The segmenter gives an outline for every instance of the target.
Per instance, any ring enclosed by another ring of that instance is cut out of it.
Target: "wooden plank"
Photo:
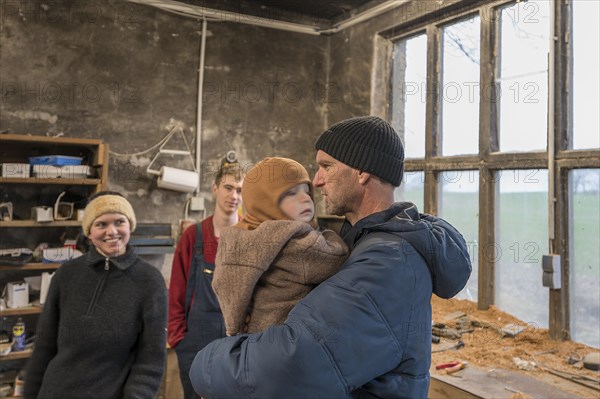
[[[578,398],[573,393],[564,391],[560,388],[523,373],[503,369],[485,370],[468,364],[465,369],[452,375],[447,375],[437,371],[432,371],[431,382],[435,381],[436,394],[438,398],[446,397],[451,398],[475,397],[480,398],[510,399],[515,397],[514,395],[519,393],[524,397],[536,399],[553,399]],[[452,395],[456,392],[452,388],[457,389],[463,392],[463,396],[441,396],[437,392],[441,392],[440,387]]]
[[[600,152],[597,156],[582,158],[565,157],[559,158],[555,161],[556,164],[562,167],[574,169],[575,168],[600,168]]]
[[[27,350],[16,352],[12,352],[5,356],[0,356],[0,361],[5,361],[21,359],[25,359],[30,357],[33,351],[31,349],[27,349]]]
[[[77,221],[67,220],[63,221],[45,222],[37,222],[33,220],[15,220],[11,221],[0,221],[0,227],[14,228],[17,227],[81,227],[81,222]]]
[[[424,171],[426,167],[426,161],[423,159],[409,159],[404,161],[404,171],[407,172],[420,171]]]
[[[107,190],[109,178],[108,174],[109,168],[109,144],[103,143],[98,146],[97,150],[96,159],[97,165],[101,167],[99,170],[99,176],[100,180],[96,187],[96,192]]]
[[[434,376],[432,376],[430,382],[428,397],[430,399],[479,399],[480,397],[472,394],[464,390],[452,385],[438,379]]]
[[[557,153],[557,159],[581,159],[598,160],[600,157],[600,150],[596,149],[578,149],[576,150],[570,149],[568,150],[562,150]],[[560,141],[564,140],[561,137],[559,140]]]
[[[59,185],[97,185],[101,184],[101,180],[96,178],[78,178],[74,179],[64,178],[46,178],[31,177],[27,178],[0,178],[0,183],[5,184],[23,184],[44,185],[48,184]]]
[[[568,221],[574,219],[568,215],[572,198],[569,192],[568,175],[569,171],[556,162],[557,154],[571,155],[567,151],[572,145],[572,114],[573,98],[569,93],[572,86],[572,76],[570,65],[573,52],[569,42],[570,32],[570,6],[562,1],[552,2],[551,12],[555,12],[554,25],[554,36],[558,39],[553,42],[555,56],[553,62],[554,75],[551,80],[554,84],[553,91],[554,95],[552,107],[555,111],[553,121],[554,129],[552,133],[553,146],[554,150],[551,156],[552,177],[553,192],[549,194],[554,201],[549,201],[551,216],[549,221],[550,229],[549,252],[561,254],[561,289],[549,289],[549,338],[556,340],[561,340],[569,338],[569,235]],[[587,151],[577,151],[579,156],[588,156],[593,154]]]
[[[18,316],[23,315],[40,314],[42,311],[42,307],[25,307],[21,308],[11,309],[8,308],[0,312],[1,316]]]
[[[555,46],[554,75],[554,104],[551,105],[555,108],[554,117],[554,140],[555,148],[559,154],[564,155],[568,154],[568,150],[572,148],[573,136],[573,126],[572,122],[573,110],[573,99],[572,92],[573,82],[572,63],[573,51],[571,29],[570,1],[566,0],[561,0],[552,3],[551,12],[555,12],[554,25]]]
[[[551,339],[558,340],[562,340],[569,339],[570,324],[569,319],[570,312],[569,305],[569,278],[570,258],[569,243],[571,239],[569,232],[569,221],[573,221],[572,215],[570,218],[570,209],[573,202],[572,192],[569,188],[568,175],[569,177],[569,169],[565,169],[557,165],[554,180],[555,193],[554,210],[554,240],[550,240],[551,244],[550,253],[556,253],[561,255],[561,289],[549,289],[549,335]]]
[[[499,96],[500,95],[496,81],[496,76],[498,72],[498,64],[496,55],[498,46],[498,25],[495,18],[484,17],[480,17],[481,22],[480,33],[481,38],[480,65],[480,81],[482,86],[480,90],[479,125],[479,154],[481,159],[488,160],[491,154],[499,150],[498,139],[497,105]],[[485,15],[493,15],[495,10],[488,6],[481,9],[481,13]]]
[[[478,235],[479,239],[478,254],[478,309],[485,310],[494,303],[494,281],[495,241],[495,202],[497,187],[493,173],[483,164],[479,170],[480,177],[479,186],[479,216]]]
[[[482,87],[480,89],[479,138],[479,157],[485,161],[479,168],[479,206],[478,237],[479,241],[478,252],[478,308],[484,310],[494,303],[494,257],[488,255],[494,251],[495,229],[495,216],[496,187],[494,172],[488,164],[493,154],[499,150],[497,97],[500,95],[496,81],[499,65],[499,51],[499,29],[498,18],[490,18],[496,11],[488,5],[480,11],[488,16],[481,19],[480,33],[482,46],[480,53],[480,79]]]
[[[433,171],[463,170],[477,170],[481,162],[481,161],[479,156],[451,156],[447,157],[433,157],[427,161],[427,169]]]
[[[439,155],[440,125],[440,116],[439,112],[441,105],[441,99],[439,95],[440,66],[441,58],[440,29],[432,25],[427,27],[427,80],[426,85],[427,89],[426,116],[425,159],[425,165],[427,166],[432,158]],[[439,185],[437,179],[437,174],[426,167],[424,170],[425,175],[424,190],[424,212],[431,214],[436,215],[438,210]]]
[[[494,152],[494,148],[490,146],[490,153],[486,154],[489,162],[495,162],[501,165],[508,162],[517,164],[518,163],[528,162],[530,163],[541,162],[545,162],[544,166],[547,166],[547,152],[543,151],[532,152],[522,153],[514,153]],[[490,129],[497,129],[496,124],[492,125],[490,120]],[[494,140],[498,140],[497,138]]]
[[[0,142],[13,142],[17,143],[26,142],[30,142],[38,144],[43,144],[54,145],[59,144],[62,146],[66,146],[70,145],[77,146],[85,145],[90,146],[96,146],[102,144],[102,141],[97,139],[75,138],[68,138],[62,137],[58,138],[54,137],[40,136],[21,134],[2,134],[0,137]]]
[[[7,265],[0,265],[0,271],[7,271],[12,270],[16,271],[47,270],[53,270],[57,269],[62,265],[59,263],[29,263],[21,266]]]

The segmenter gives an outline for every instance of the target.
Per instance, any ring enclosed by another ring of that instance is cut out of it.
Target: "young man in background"
[[[216,174],[212,188],[215,200],[215,209],[213,214],[201,222],[186,228],[178,243],[173,260],[169,291],[168,328],[168,342],[177,354],[181,380],[185,399],[198,398],[190,382],[189,370],[196,353],[212,341],[225,336],[223,317],[215,293],[211,287],[218,242],[221,231],[226,227],[237,224],[239,219],[238,210],[242,202],[241,191],[242,182],[240,165],[236,163],[223,163]]]

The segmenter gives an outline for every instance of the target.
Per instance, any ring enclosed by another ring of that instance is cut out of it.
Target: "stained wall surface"
[[[156,178],[145,172],[161,142],[172,129],[181,129],[195,160],[196,142],[200,136],[201,171],[199,195],[205,198],[207,211],[211,212],[213,205],[210,187],[218,161],[232,149],[246,168],[266,156],[284,156],[296,159],[314,171],[314,140],[327,126],[344,118],[368,114],[384,116],[387,111],[387,76],[391,42],[378,34],[429,12],[439,12],[457,0],[436,2],[435,8],[428,11],[429,2],[410,2],[387,13],[334,34],[317,36],[283,31],[224,20],[208,21],[207,26],[204,77],[201,96],[198,90],[202,21],[132,3],[110,0],[96,0],[88,2],[44,2],[29,0],[5,0],[0,8],[0,131],[21,134],[101,138],[110,144],[110,188],[124,193],[136,207],[140,220],[176,224],[182,217],[187,194],[156,188]],[[183,169],[192,168],[190,157],[160,155],[152,165],[153,170],[165,165]],[[175,134],[167,147],[180,149],[186,146],[181,134]],[[197,114],[199,96],[202,100],[201,120]]]
[[[198,120],[197,116],[200,51],[202,22],[145,6],[118,1],[98,0],[87,2],[50,2],[6,0],[0,6],[0,132],[7,133],[104,139],[110,146],[110,189],[123,192],[134,205],[141,221],[174,223],[182,218],[186,194],[156,188],[156,178],[147,174],[145,170],[158,151],[158,145],[173,128],[182,130],[195,158]],[[201,128],[201,196],[205,197],[207,211],[213,210],[210,187],[218,161],[230,150],[236,151],[243,166],[272,155],[292,157],[311,168],[314,161],[313,142],[325,125],[327,105],[327,70],[328,38],[287,32],[226,21],[211,21],[207,23]],[[188,156],[165,156],[160,154],[151,169],[165,165],[186,169],[193,167]],[[180,149],[186,146],[180,133],[174,135],[167,147]]]

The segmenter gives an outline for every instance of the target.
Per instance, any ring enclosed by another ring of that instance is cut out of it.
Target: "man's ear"
[[[214,183],[212,183],[212,193],[215,194],[216,194],[216,192],[218,188],[218,186]]]
[[[371,174],[367,172],[361,171],[359,169],[358,174],[358,182],[363,185],[367,183],[371,177]]]

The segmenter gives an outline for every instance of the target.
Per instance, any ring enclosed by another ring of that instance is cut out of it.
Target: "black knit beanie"
[[[321,150],[347,165],[359,170],[370,173],[388,182],[397,187],[401,184],[403,173],[404,150],[402,142],[398,135],[389,123],[380,118],[373,116],[362,116],[341,121],[333,125],[320,136],[315,145],[316,150]]]

